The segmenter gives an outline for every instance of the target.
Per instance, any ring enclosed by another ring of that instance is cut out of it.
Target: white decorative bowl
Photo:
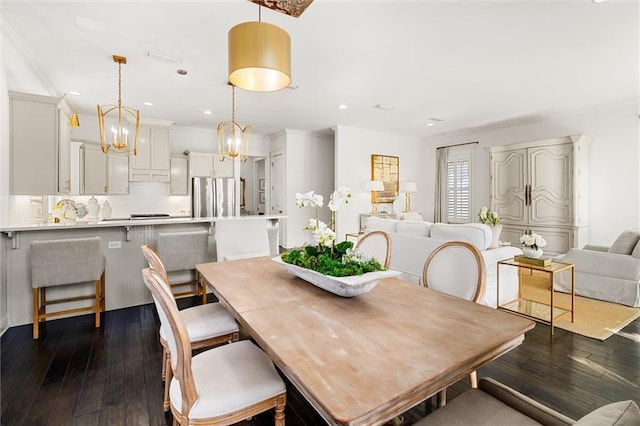
[[[354,297],[366,293],[375,287],[379,280],[400,275],[399,271],[390,270],[371,272],[360,275],[341,277],[336,277],[322,274],[318,272],[291,264],[284,262],[280,256],[270,259],[283,265],[288,272],[318,287],[335,294],[344,297]]]

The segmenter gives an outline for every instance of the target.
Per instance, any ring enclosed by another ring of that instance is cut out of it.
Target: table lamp
[[[405,212],[411,212],[411,201],[410,194],[417,192],[417,187],[415,182],[409,181],[400,182],[399,188],[399,192],[405,193]]]
[[[372,209],[371,213],[376,214],[377,212],[376,203],[374,199],[374,195],[373,192],[385,191],[384,190],[384,185],[383,181],[375,180],[370,180],[372,181],[368,181],[365,185],[365,189],[371,192],[371,199]]]

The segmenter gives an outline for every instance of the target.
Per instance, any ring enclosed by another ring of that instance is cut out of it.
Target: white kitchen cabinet
[[[214,153],[196,152],[188,151],[189,177],[234,177],[234,161],[229,160],[228,158],[221,162],[219,159],[218,154]]]
[[[140,125],[138,141],[138,151],[136,155],[131,154],[129,161],[129,180],[137,182],[170,182],[170,154],[169,131],[169,127],[161,127]]]
[[[59,98],[13,92],[9,92],[10,154],[10,193],[14,195],[52,195],[58,193],[58,108]]]
[[[107,156],[103,153],[99,145],[95,144],[83,144],[81,147],[81,162],[80,173],[81,177],[80,192],[83,194],[97,195],[102,194],[126,194],[129,192],[128,181],[128,173],[129,163],[127,154],[114,153],[110,152]]]
[[[172,156],[170,159],[170,184],[169,191],[170,195],[188,195],[189,191],[188,162],[187,156]]]
[[[63,101],[58,108],[58,193],[67,195],[71,194],[72,179],[71,174],[71,129],[69,119],[72,113],[71,108]]]
[[[549,242],[544,252],[553,253],[563,253],[574,247],[582,246],[586,243],[588,220],[587,214],[588,200],[588,151],[589,137],[582,135],[578,135],[527,143],[491,147],[491,208],[499,214],[503,225],[502,240],[518,244],[524,229],[530,229],[544,237]]]

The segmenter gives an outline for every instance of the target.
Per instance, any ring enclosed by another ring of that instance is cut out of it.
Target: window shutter
[[[471,205],[471,163],[469,159],[459,159],[461,160],[449,161],[447,164],[447,182],[448,220],[451,222],[459,222],[464,221],[468,223],[471,219],[470,215]]]

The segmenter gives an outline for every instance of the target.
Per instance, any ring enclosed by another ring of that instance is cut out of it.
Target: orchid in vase
[[[312,207],[315,213],[313,218],[309,219],[308,224],[302,229],[312,231],[314,243],[293,249],[281,255],[282,260],[287,263],[313,270],[325,275],[340,277],[356,275],[361,275],[365,273],[384,270],[381,264],[374,258],[355,248],[352,242],[346,241],[336,243],[335,224],[335,212],[344,204],[348,204],[352,196],[350,188],[341,187],[333,192],[327,205],[331,213],[329,226],[319,219],[319,209],[323,206],[324,200],[323,196],[312,191],[302,194],[296,193],[296,204],[299,208]]]

